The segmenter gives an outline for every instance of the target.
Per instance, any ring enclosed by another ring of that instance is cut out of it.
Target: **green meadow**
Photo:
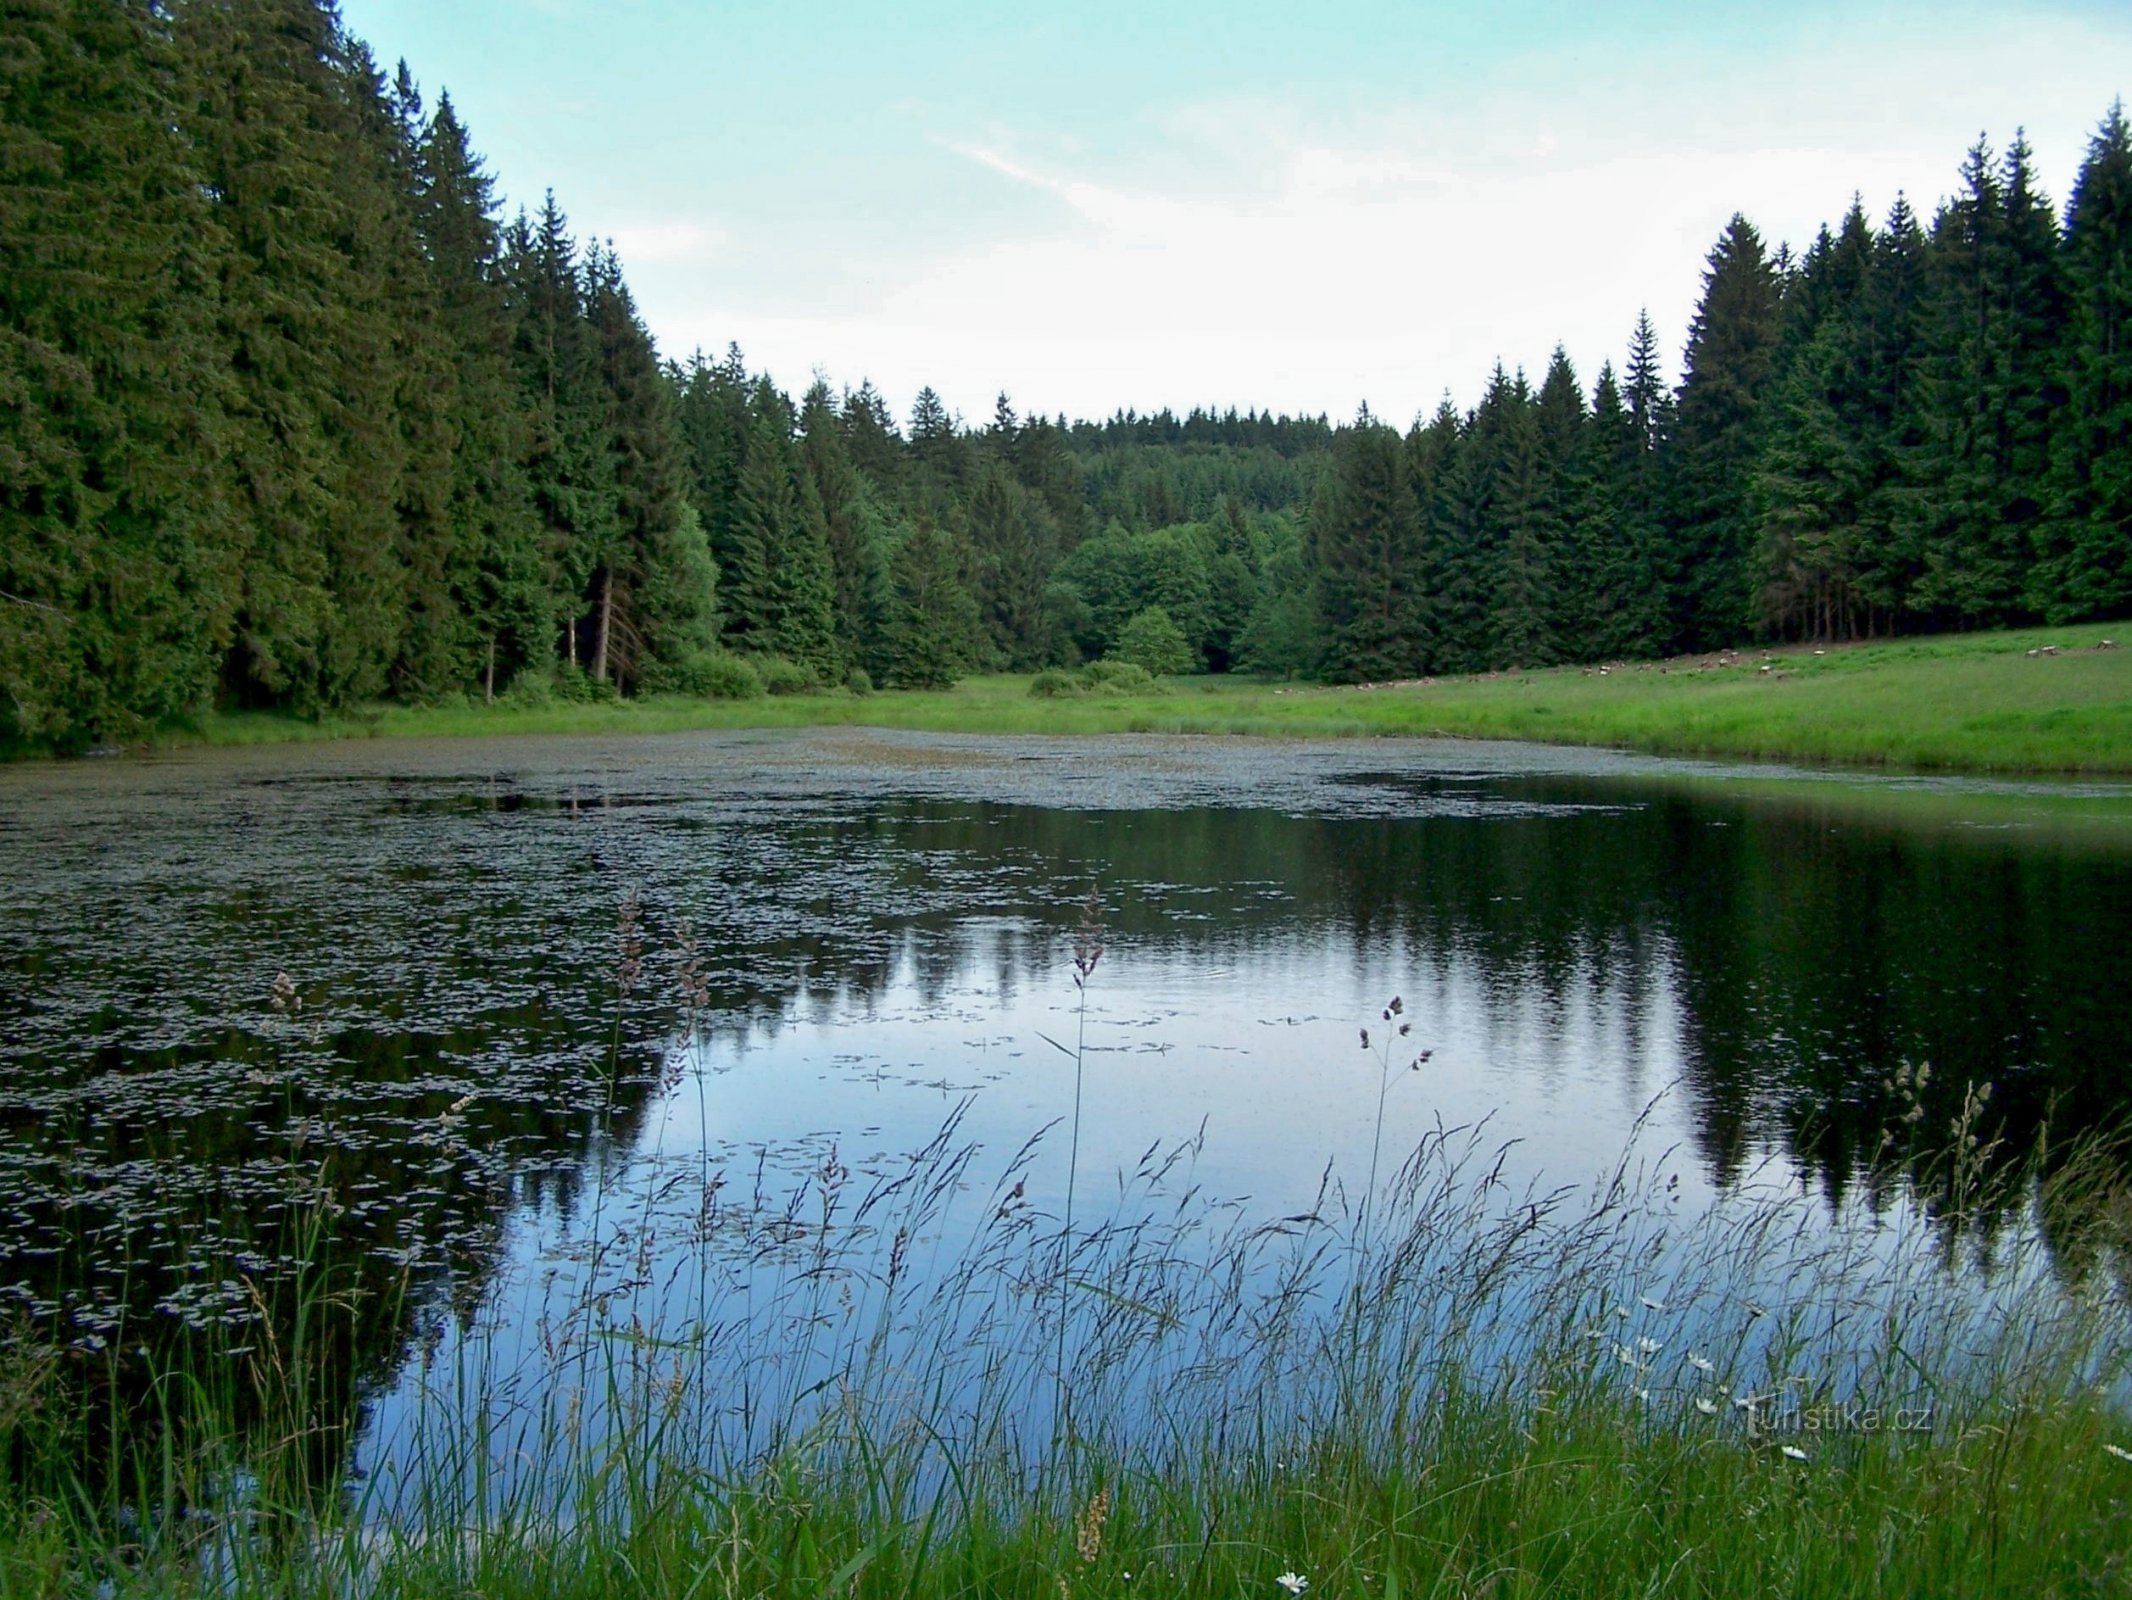
[[[166,735],[173,743],[241,744],[324,737],[659,733],[696,729],[849,725],[965,733],[1034,734],[1171,733],[1306,738],[1388,736],[1527,740],[1668,754],[1959,772],[2122,774],[2132,772],[2132,656],[2130,628],[2093,624],[2059,629],[1953,635],[1827,648],[1805,647],[1370,686],[1284,684],[1234,676],[1163,679],[1153,692],[1042,698],[1030,694],[1030,678],[1006,675],[969,679],[946,691],[855,694],[840,690],[717,702],[658,697],[636,702],[393,706],[310,720],[269,713],[216,714]]]

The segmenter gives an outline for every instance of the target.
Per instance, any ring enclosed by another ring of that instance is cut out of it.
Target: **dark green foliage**
[[[678,695],[700,699],[754,699],[767,692],[763,676],[749,659],[718,649],[707,649],[676,661],[654,661],[648,664],[641,685],[645,693]]]
[[[0,20],[0,745],[60,748],[141,733],[219,702],[323,713],[361,699],[744,692],[762,676],[731,653],[789,662],[791,681],[939,686],[980,667],[1033,669],[1125,651],[1159,667],[1378,680],[1736,645],[1756,636],[1829,637],[2132,613],[2132,148],[2120,108],[2096,132],[2060,234],[2019,139],[2000,161],[1979,142],[1929,236],[1903,201],[1876,232],[1858,205],[1795,258],[1736,217],[1713,249],[1676,396],[1647,315],[1587,399],[1561,350],[1536,390],[1500,365],[1470,412],[1446,402],[1402,437],[1364,412],[1350,426],[1254,411],[1120,412],[1101,423],[1019,415],[1003,394],[976,430],[924,388],[902,433],[878,390],[813,384],[798,405],[739,355],[662,365],[610,247],[580,248],[554,198],[500,229],[494,186],[449,95],[428,109],[408,67],[384,75],[325,0],[14,0]]]
[[[219,468],[227,452],[231,392],[219,342],[217,258],[225,246],[185,140],[174,131],[180,89],[170,42],[147,10],[95,0],[12,0],[0,17],[0,702],[0,738],[70,745],[136,730],[206,704],[236,617],[242,526]]]
[[[1690,332],[1683,385],[1669,441],[1673,487],[1671,648],[1699,649],[1748,638],[1756,618],[1753,558],[1757,543],[1750,505],[1766,405],[1774,376],[1781,321],[1778,276],[1754,227],[1736,214],[1709,255],[1702,298]]]
[[[1759,519],[1761,615],[1770,632],[1793,637],[1856,637],[1865,603],[1859,587],[1860,553],[1857,544],[1867,501],[1875,486],[1874,450],[1879,432],[1875,390],[1885,374],[1865,361],[1868,327],[1866,292],[1875,265],[1875,244],[1861,207],[1855,200],[1838,237],[1823,233],[1786,290],[1785,313],[1788,370],[1774,387],[1754,500]]]
[[[1396,679],[1417,675],[1426,652],[1421,524],[1401,437],[1365,414],[1343,436],[1312,508],[1311,529],[1317,618],[1324,635],[1324,671],[1338,681]]]
[[[1434,635],[1427,657],[1428,670],[1436,672],[1479,672],[1493,664],[1489,623],[1493,607],[1499,528],[1497,510],[1498,484],[1514,414],[1527,403],[1523,389],[1498,365],[1481,403],[1462,421],[1445,406],[1430,427],[1438,457],[1426,513],[1427,585]]]
[[[1045,604],[1045,589],[1057,557],[1057,534],[1049,508],[1017,482],[1009,470],[1014,436],[1010,412],[1006,437],[1000,453],[974,469],[967,514],[968,535],[974,564],[976,595],[985,624],[989,658],[1017,671],[1055,659],[1058,654]]]
[[[523,466],[531,444],[530,420],[521,405],[511,361],[512,315],[501,272],[501,235],[495,220],[493,187],[446,96],[413,144],[416,227],[435,283],[439,324],[451,369],[450,414],[452,433],[442,489],[448,505],[448,576],[459,621],[457,630],[439,629],[455,648],[447,659],[430,664],[443,686],[475,665],[489,695],[499,677],[508,682],[521,667],[551,660],[556,623],[552,577]]]
[[[1320,644],[1309,577],[1309,553],[1306,539],[1289,516],[1268,519],[1254,543],[1259,582],[1257,597],[1235,644],[1235,666],[1244,671],[1288,677],[1305,675],[1315,668]]]
[[[822,686],[819,677],[806,665],[775,655],[747,658],[758,674],[765,692],[774,696],[809,692]]]
[[[2004,623],[2025,614],[2025,572],[2045,504],[2051,420],[2063,401],[2056,382],[2066,306],[2051,207],[2034,189],[2026,144],[2018,139],[1997,167],[1980,140],[1963,168],[1964,191],[1940,210],[1928,254],[1927,342],[1921,388],[1923,438],[1911,461],[1912,496],[1906,532],[1922,559],[1910,604],[1938,621]]]
[[[2119,101],[2094,136],[2067,210],[2065,260],[2071,314],[2062,372],[2066,403],[2057,423],[2051,467],[2049,511],[2029,589],[2029,604],[2055,623],[2083,615],[2118,616],[2132,613],[2132,134]]]
[[[938,525],[923,517],[896,541],[889,565],[889,593],[881,656],[884,680],[895,687],[946,688],[968,670],[978,644],[981,626],[978,610],[962,579],[956,545]]]
[[[805,394],[799,421],[802,470],[820,520],[830,564],[834,594],[833,627],[837,652],[844,661],[854,661],[877,614],[881,574],[867,487],[856,465],[826,382],[818,379]]]
[[[736,647],[783,656],[820,678],[835,675],[842,665],[836,642],[837,582],[829,539],[813,483],[803,468],[787,401],[765,380],[758,380],[749,395],[750,426],[727,518],[727,637]]]
[[[1261,597],[1261,585],[1248,518],[1239,499],[1227,494],[1213,517],[1199,526],[1208,591],[1207,625],[1201,648],[1208,671],[1227,672],[1238,662],[1247,628]]]
[[[613,556],[619,536],[620,511],[614,478],[615,456],[604,433],[608,409],[596,338],[589,322],[575,245],[551,193],[536,224],[521,216],[508,236],[503,273],[514,319],[513,358],[529,433],[525,474],[552,580],[565,664],[589,661],[596,646],[588,626],[595,576]]]

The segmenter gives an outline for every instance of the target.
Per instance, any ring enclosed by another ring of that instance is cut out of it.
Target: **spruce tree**
[[[954,419],[939,395],[929,385],[922,387],[915,399],[910,420],[908,456],[912,469],[912,490],[936,518],[944,517],[955,501],[966,471],[967,453]]]
[[[1434,672],[1459,673],[1482,671],[1493,661],[1490,624],[1498,538],[1497,495],[1509,411],[1514,402],[1512,380],[1499,362],[1479,404],[1458,424],[1455,445],[1447,451],[1426,528],[1427,587],[1434,626],[1430,659]],[[1448,426],[1448,401],[1431,427],[1441,430]]]
[[[835,632],[839,658],[847,670],[864,662],[872,652],[871,634],[878,622],[878,594],[883,575],[879,567],[876,522],[865,483],[851,458],[842,422],[825,381],[817,378],[804,396],[799,423],[802,467],[820,516],[833,575]]]
[[[1750,494],[1758,527],[1759,619],[1765,631],[1795,637],[1852,638],[1861,628],[1858,533],[1873,479],[1876,376],[1870,369],[1866,297],[1875,257],[1875,240],[1856,197],[1838,234],[1825,229],[1785,288],[1783,336],[1767,414],[1761,460]]]
[[[1417,675],[1427,654],[1420,518],[1400,436],[1364,412],[1340,438],[1325,493],[1312,509],[1315,602],[1325,644],[1324,671],[1340,682],[1397,679]]]
[[[1591,424],[1580,385],[1565,349],[1557,345],[1537,396],[1535,416],[1540,454],[1541,487],[1546,541],[1539,628],[1544,640],[1545,660],[1586,660],[1598,652],[1597,595],[1593,579],[1603,555],[1604,533],[1595,521]]]
[[[1043,597],[1056,558],[1057,540],[1047,509],[1017,483],[1006,464],[995,456],[973,469],[966,519],[979,608],[985,624],[989,658],[1014,670],[1027,670],[1049,663],[1055,656]],[[998,452],[1011,457],[1013,441],[1011,431]]]
[[[549,568],[554,574],[554,609],[560,622],[560,658],[572,669],[590,669],[596,642],[595,576],[612,557],[621,526],[615,461],[607,426],[608,402],[597,341],[588,320],[576,245],[551,191],[536,223],[521,216],[507,239],[504,272],[514,324],[512,352],[529,433],[526,474]]]
[[[1241,501],[1232,493],[1224,495],[1215,516],[1201,528],[1208,592],[1207,630],[1203,645],[1207,670],[1218,672],[1230,671],[1238,655],[1241,639],[1260,598],[1260,584],[1250,532]]]
[[[450,581],[460,622],[460,676],[477,675],[487,698],[522,669],[547,670],[557,625],[553,578],[524,467],[533,442],[530,421],[511,365],[512,319],[504,282],[493,184],[447,94],[416,137],[417,227],[436,290],[440,333],[452,368],[450,457],[446,478],[449,509]],[[395,99],[407,103],[413,91],[396,84]]]
[[[889,564],[889,592],[882,653],[882,675],[887,683],[904,688],[945,688],[968,670],[981,625],[976,606],[961,578],[959,550],[945,532],[923,517],[897,538]]]
[[[1867,486],[1857,512],[1856,579],[1870,634],[1898,627],[1911,610],[1911,592],[1923,570],[1923,554],[1912,535],[1919,523],[1913,512],[1912,468],[1928,438],[1921,383],[1927,351],[1924,312],[1928,247],[1924,232],[1906,198],[1899,194],[1876,240],[1857,319],[1858,361],[1870,399],[1861,441]]]
[[[1983,141],[1973,147],[1963,169],[1964,191],[1942,208],[1932,233],[1927,313],[1930,341],[1920,389],[1926,436],[1910,462],[1909,537],[1921,552],[1922,570],[1909,600],[1931,620],[1950,625],[2004,624],[2025,615],[2025,576],[2046,498],[2051,424],[2060,401],[2058,364],[2065,306],[2056,234],[2048,202],[2035,190],[2025,143],[2018,139],[1996,168]]]
[[[2052,620],[2132,614],[2132,137],[2121,101],[2115,104],[2091,141],[2067,210],[2065,255],[2071,314],[2061,373],[2066,400],[2053,437],[2049,513],[2028,603]]]
[[[0,744],[19,738],[64,745],[133,734],[166,717],[203,707],[213,693],[237,609],[242,528],[227,479],[229,382],[217,324],[220,255],[228,246],[179,124],[177,64],[161,22],[149,9],[94,0],[13,0],[0,16],[0,395],[0,708]]]
[[[684,507],[682,449],[674,414],[672,390],[624,280],[620,263],[611,248],[589,254],[585,275],[586,312],[597,348],[604,404],[602,421],[615,491],[616,535],[595,578],[598,605],[593,677],[625,685],[646,659],[679,660],[694,650],[702,633],[699,619],[715,610],[711,594],[646,594],[654,574],[693,571],[693,556],[679,553]],[[661,625],[679,629],[674,641],[660,638]]]
[[[1743,216],[1734,215],[1709,255],[1700,303],[1690,330],[1685,374],[1671,436],[1671,649],[1703,649],[1737,643],[1750,633],[1756,620],[1754,556],[1757,540],[1750,500],[1780,325],[1779,279],[1757,231]]]
[[[904,467],[904,444],[886,403],[870,381],[863,381],[857,391],[847,392],[840,410],[846,443],[854,465],[875,489],[892,500],[899,487]]]
[[[788,402],[764,378],[757,381],[750,394],[751,429],[732,508],[732,522],[739,588],[731,608],[740,614],[737,628],[729,621],[729,637],[744,648],[782,656],[820,677],[833,676],[839,664],[835,636],[836,588],[828,537],[811,486],[804,481]]]
[[[1649,473],[1645,434],[1629,407],[1610,363],[1603,365],[1595,387],[1585,457],[1577,480],[1587,498],[1580,522],[1580,543],[1589,563],[1584,580],[1589,595],[1586,605],[1592,631],[1588,649],[1578,652],[1586,659],[1611,659],[1649,654],[1663,621],[1664,607],[1654,565],[1655,522],[1645,509],[1644,485]]]
[[[1493,562],[1489,577],[1488,657],[1492,667],[1527,668],[1551,664],[1556,658],[1549,587],[1557,572],[1556,551],[1560,534],[1548,444],[1544,436],[1539,405],[1520,372],[1513,385],[1501,439],[1502,451],[1495,480]]]

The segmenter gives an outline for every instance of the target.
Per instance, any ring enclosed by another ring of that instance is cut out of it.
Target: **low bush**
[[[1038,672],[1031,681],[1028,693],[1039,698],[1062,698],[1083,696],[1091,691],[1092,685],[1082,674],[1058,668],[1051,668]]]
[[[1081,669],[1081,674],[1095,692],[1116,695],[1123,695],[1152,692],[1158,688],[1154,675],[1138,663],[1114,658],[1106,658],[1089,664]]]
[[[641,682],[642,694],[649,696],[669,695],[701,700],[737,700],[759,698],[764,692],[763,682],[750,661],[729,652],[714,649],[695,652],[679,661],[647,663]]]
[[[765,691],[771,695],[784,695],[810,692],[820,687],[820,680],[811,669],[783,657],[772,655],[764,655],[750,658]]]

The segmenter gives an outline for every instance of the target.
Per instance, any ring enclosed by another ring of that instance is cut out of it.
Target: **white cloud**
[[[666,221],[617,224],[609,233],[626,269],[640,264],[653,265],[706,261],[714,257],[725,238],[723,231],[692,221],[672,220]]]
[[[791,384],[819,365],[843,382],[870,376],[899,406],[928,381],[968,416],[982,416],[1003,387],[1026,409],[1087,414],[1203,403],[1351,414],[1359,401],[1396,420],[1431,408],[1444,388],[1470,403],[1498,358],[1537,374],[1559,338],[1588,384],[1647,304],[1676,362],[1709,246],[1734,209],[1801,246],[1859,190],[1877,221],[1901,188],[1928,217],[1980,125],[2003,144],[2025,117],[2049,188],[2061,203],[2092,126],[2116,91],[2101,63],[2132,61],[2132,27],[2026,21],[1956,44],[1910,41],[1900,53],[1847,42],[1840,61],[1809,51],[1719,75],[1680,59],[1646,62],[1642,79],[1596,63],[1585,82],[1556,61],[1535,69],[1530,87],[1494,88],[1460,101],[1330,117],[1298,104],[1234,101],[1171,108],[1152,144],[1124,164],[1004,135],[941,141],[971,163],[1059,199],[1067,215],[1040,230],[933,255],[876,288],[863,316],[753,315],[727,283],[715,302],[669,293],[652,321],[669,350],[740,340],[751,361]]]

